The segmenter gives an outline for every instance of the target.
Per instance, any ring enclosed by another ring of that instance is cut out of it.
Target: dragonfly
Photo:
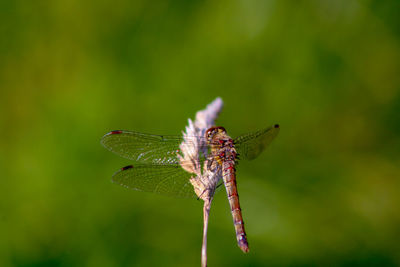
[[[199,197],[195,193],[193,186],[190,180],[193,174],[187,171],[180,160],[180,146],[183,142],[197,144],[202,140],[203,147],[199,149],[207,151],[205,159],[195,159],[203,162],[196,162],[200,164],[207,160],[209,168],[217,168],[220,173],[225,186],[234,224],[238,245],[242,251],[248,252],[249,248],[243,221],[236,184],[236,166],[241,159],[252,160],[258,157],[279,133],[280,127],[277,123],[266,128],[241,135],[232,139],[227,133],[224,127],[210,127],[203,136],[192,136],[186,137],[175,135],[158,135],[122,130],[114,130],[104,135],[101,140],[102,145],[109,150],[122,157],[132,160],[135,164],[123,167],[112,176],[112,182],[131,189],[176,197]]]

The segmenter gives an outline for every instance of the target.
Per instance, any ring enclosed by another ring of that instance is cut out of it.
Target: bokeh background
[[[233,1],[86,1],[66,0],[62,1],[0,1],[0,266],[199,266],[202,234],[202,201],[169,198],[154,194],[132,191],[111,183],[112,173],[131,162],[110,153],[99,144],[101,136],[110,130],[121,129],[164,134],[180,134],[189,119],[219,95],[226,105],[218,121],[233,136],[276,123],[282,125],[280,134],[267,151],[254,161],[241,163],[238,172],[238,185],[251,252],[245,256],[237,247],[226,194],[222,191],[216,197],[212,206],[209,229],[209,266],[400,266],[400,74],[400,2],[396,0],[282,1],[243,0]]]

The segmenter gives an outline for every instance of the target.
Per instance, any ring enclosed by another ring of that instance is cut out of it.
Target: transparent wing
[[[179,162],[177,155],[179,151],[179,145],[183,142],[183,137],[179,136],[167,136],[147,134],[129,131],[123,131],[119,130],[110,132],[103,136],[101,143],[108,149],[118,155],[134,161],[145,163],[160,164],[178,164]]]
[[[180,167],[179,165],[165,165],[141,164],[143,165],[128,166],[123,168],[114,174],[112,178],[113,182],[128,188],[140,191],[151,192],[176,197],[186,197],[184,198],[196,197],[193,187],[189,180],[191,175]]]
[[[240,136],[234,139],[235,146],[239,155],[240,159],[246,159],[251,160],[256,158],[272,141],[278,134],[280,129],[279,125],[276,124],[267,128],[253,132],[248,133]]]

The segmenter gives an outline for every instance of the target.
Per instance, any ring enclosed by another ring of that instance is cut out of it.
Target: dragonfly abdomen
[[[223,178],[230,206],[237,239],[238,245],[243,252],[247,253],[249,250],[249,248],[244,227],[244,224],[240,206],[239,198],[237,190],[234,162],[233,160],[223,162]]]

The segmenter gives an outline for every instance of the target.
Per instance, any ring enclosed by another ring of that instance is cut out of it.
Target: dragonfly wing
[[[182,169],[179,165],[170,165],[148,164],[142,164],[133,166],[131,165],[123,168],[114,174],[112,178],[113,182],[128,188],[140,191],[151,192],[176,197],[196,197],[192,184],[190,182],[191,174]]]
[[[256,158],[272,141],[278,134],[280,129],[279,125],[276,124],[267,128],[253,132],[242,135],[238,137],[234,140],[236,149],[237,149],[240,158],[251,160]]]
[[[103,146],[118,155],[141,163],[160,164],[178,164],[179,162],[177,156],[179,145],[183,140],[183,138],[179,136],[166,136],[147,134],[135,132],[118,130],[107,133],[101,140]]]

